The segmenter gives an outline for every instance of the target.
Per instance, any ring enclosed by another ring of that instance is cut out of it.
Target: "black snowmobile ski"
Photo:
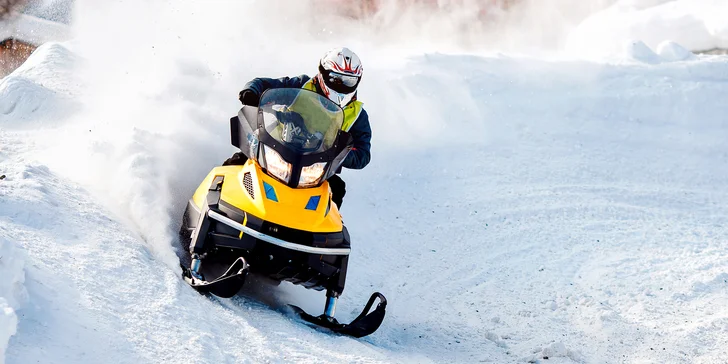
[[[226,272],[219,277],[211,281],[206,281],[202,275],[194,273],[191,269],[187,268],[183,273],[184,280],[191,286],[200,292],[205,293],[209,293],[224,298],[229,298],[234,296],[241,289],[245,282],[245,279],[249,271],[249,267],[244,258],[240,257],[228,268]]]
[[[371,334],[377,330],[383,321],[385,313],[387,302],[386,298],[379,292],[375,292],[371,296],[364,309],[351,323],[347,324],[339,323],[334,317],[323,314],[319,316],[314,316],[307,313],[302,309],[293,305],[289,305],[299,317],[308,322],[328,329],[339,334],[360,338]],[[379,302],[374,310],[370,312],[372,306],[378,298]]]

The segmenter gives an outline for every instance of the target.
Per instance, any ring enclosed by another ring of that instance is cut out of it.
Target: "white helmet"
[[[319,66],[319,72],[316,78],[319,87],[326,97],[342,107],[346,106],[349,103],[355,98],[357,87],[361,79],[363,69],[359,57],[349,49],[344,47],[341,47],[330,50],[321,58]]]

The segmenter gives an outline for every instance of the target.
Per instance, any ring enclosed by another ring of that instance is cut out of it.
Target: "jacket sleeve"
[[[285,77],[276,79],[270,78],[256,78],[247,83],[241,93],[246,90],[250,90],[260,97],[266,90],[273,88],[300,88],[311,78],[306,75],[301,75],[294,77]]]
[[[370,124],[368,119],[368,115],[364,109],[349,131],[353,139],[354,143],[353,148],[347,156],[342,164],[343,167],[351,169],[362,169],[370,162],[371,130]]]

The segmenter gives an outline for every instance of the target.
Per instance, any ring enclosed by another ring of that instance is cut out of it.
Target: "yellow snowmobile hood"
[[[201,211],[205,202],[209,187],[215,176],[223,176],[224,180],[221,193],[221,200],[236,208],[263,220],[294,229],[320,233],[339,232],[343,230],[342,220],[336,205],[332,202],[328,182],[324,182],[321,186],[312,188],[292,188],[265,174],[259,164],[252,160],[248,160],[244,166],[223,166],[214,168],[200,185],[193,196],[193,202]]]

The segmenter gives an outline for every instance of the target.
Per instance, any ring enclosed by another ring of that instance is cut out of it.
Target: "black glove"
[[[252,106],[257,107],[259,104],[259,100],[260,102],[259,96],[254,92],[248,89],[244,89],[246,90],[242,90],[239,94],[239,99],[242,103],[244,105]]]
[[[233,154],[233,156],[224,161],[222,165],[224,166],[233,165],[244,165],[248,159],[246,155],[241,152],[236,152],[238,153]]]

